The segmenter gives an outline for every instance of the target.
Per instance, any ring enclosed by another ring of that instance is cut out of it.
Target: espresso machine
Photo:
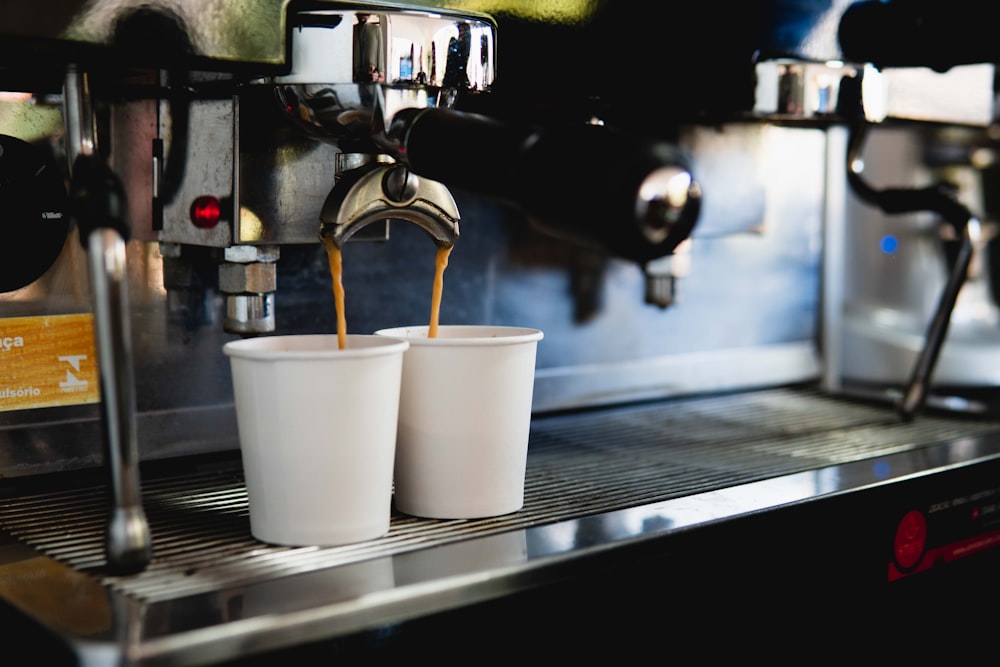
[[[830,283],[842,290],[843,308],[832,313],[827,325],[832,356],[837,361],[828,365],[827,386],[834,390],[898,401],[900,389],[912,381],[923,385],[923,398],[946,410],[994,412],[997,312],[995,270],[995,216],[991,191],[992,170],[993,96],[988,92],[994,75],[991,64],[956,65],[944,73],[905,67],[890,73],[923,83],[925,90],[940,90],[953,110],[940,109],[954,124],[943,126],[889,123],[853,133],[846,156],[864,165],[862,173],[852,174],[861,194],[848,211],[852,223],[843,229],[840,248],[844,256],[831,263]],[[889,196],[911,200],[900,209],[886,203]],[[920,193],[933,194],[938,201],[918,201]],[[911,381],[918,367],[925,377]]]
[[[780,626],[785,646],[812,646],[834,632],[846,654],[912,622],[913,608],[936,616],[997,582],[1000,423],[991,409],[994,333],[989,279],[994,57],[972,4],[767,1],[724,8],[725,22],[745,29],[723,38],[716,6],[631,7],[605,1],[528,7],[504,2],[342,2],[338,0],[62,0],[53,4],[6,2],[0,9],[0,191],[8,240],[0,248],[0,622],[13,646],[53,665],[197,665],[429,656],[468,659],[487,645],[496,657],[646,655],[668,626],[682,642],[725,633],[736,656]],[[427,319],[435,248],[451,247],[440,321],[540,328],[524,510],[489,520],[426,520],[395,513],[387,537],[339,548],[277,548],[250,537],[225,342],[241,337],[337,330],[324,241],[341,247],[349,331],[368,332]],[[835,597],[856,601],[849,634]]]

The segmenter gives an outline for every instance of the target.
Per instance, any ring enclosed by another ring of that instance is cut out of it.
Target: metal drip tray
[[[154,537],[154,560],[145,571],[125,577],[104,573],[103,534],[107,513],[107,491],[99,484],[38,488],[0,496],[0,597],[21,614],[60,639],[81,664],[212,664],[301,643],[335,638],[492,599],[556,580],[594,555],[613,553],[616,547],[669,537],[685,530],[778,507],[996,456],[998,424],[978,418],[928,415],[904,424],[888,408],[823,396],[807,390],[779,389],[535,418],[532,427],[524,508],[515,514],[484,520],[426,520],[396,514],[386,537],[360,544],[334,548],[266,546],[250,537],[246,495],[238,460],[193,461],[181,471],[174,465],[144,472],[144,501]]]

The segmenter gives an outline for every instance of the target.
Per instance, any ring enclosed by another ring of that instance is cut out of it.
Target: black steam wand
[[[858,122],[851,126],[847,155],[847,170],[848,182],[855,193],[863,200],[878,207],[887,214],[897,214],[927,211],[936,213],[953,226],[959,239],[959,249],[925,336],[925,340],[897,409],[902,419],[909,421],[924,404],[929,390],[929,382],[946,336],[954,307],[960,291],[966,280],[973,253],[973,231],[978,229],[978,222],[969,210],[956,199],[954,186],[942,183],[924,188],[889,188],[878,190],[872,187],[862,178],[863,164],[860,155],[868,130],[868,123]]]

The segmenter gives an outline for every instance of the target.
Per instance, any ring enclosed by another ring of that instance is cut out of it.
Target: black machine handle
[[[979,0],[891,0],[873,1],[867,0],[851,4],[841,16],[838,35],[844,59],[854,62],[868,62],[880,68],[924,66],[942,72],[958,65],[1000,62],[1000,44],[997,40],[993,4]]]
[[[587,124],[542,128],[510,124],[485,116],[441,108],[405,109],[394,117],[389,132],[397,158],[418,175],[517,206],[545,230],[641,263],[670,254],[692,231],[700,209],[701,192],[683,151],[676,145],[637,138],[601,125]]]

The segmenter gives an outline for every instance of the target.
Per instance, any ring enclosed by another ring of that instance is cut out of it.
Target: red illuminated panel
[[[918,511],[914,510],[907,513],[902,519],[897,528],[894,544],[894,556],[896,562],[902,570],[909,570],[917,565],[926,548],[927,538],[927,524],[923,514]]]
[[[930,569],[936,563],[948,563],[995,547],[1000,546],[1000,530],[996,530],[928,549],[927,544],[928,533],[926,520],[922,513],[910,510],[902,519],[897,527],[894,543],[894,562],[889,563],[888,576],[890,582]]]

